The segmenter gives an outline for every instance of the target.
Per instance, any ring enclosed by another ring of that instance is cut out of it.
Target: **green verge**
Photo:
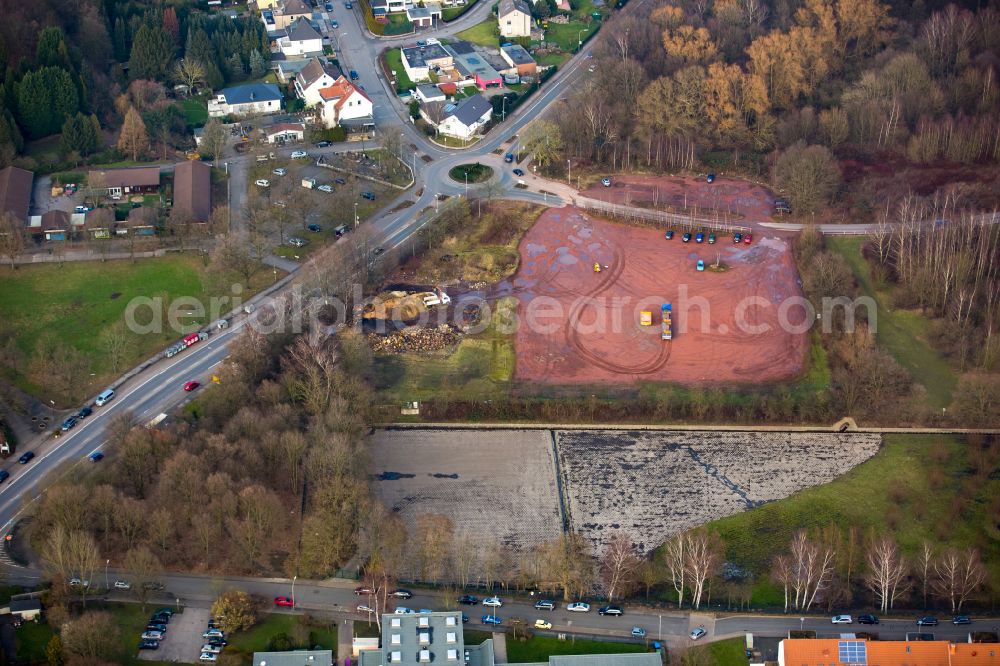
[[[494,171],[491,167],[478,163],[472,164],[463,164],[452,168],[449,172],[449,177],[453,180],[460,183],[464,183],[467,176],[469,184],[479,183],[489,179],[493,175]]]
[[[828,247],[842,255],[851,268],[863,294],[874,299],[878,306],[876,336],[877,342],[926,389],[929,404],[936,409],[942,409],[951,405],[953,392],[957,383],[956,374],[945,359],[930,346],[924,337],[929,323],[927,318],[916,312],[894,309],[891,304],[891,296],[888,289],[873,282],[867,262],[861,254],[863,238],[833,237],[826,240]]]
[[[400,92],[413,89],[415,85],[408,77],[402,63],[401,54],[401,49],[397,48],[385,51],[385,60],[388,67],[393,71],[396,81],[396,91]]]
[[[182,100],[181,104],[187,123],[191,127],[201,127],[205,125],[208,119],[207,104],[206,99],[200,95],[195,97],[188,97]]]
[[[720,535],[726,547],[726,559],[750,570],[758,580],[751,603],[758,607],[781,604],[780,590],[767,580],[773,557],[785,551],[793,535],[799,529],[819,529],[833,524],[844,530],[855,526],[863,538],[872,530],[877,534],[892,534],[906,556],[914,556],[925,538],[937,546],[978,547],[990,572],[989,580],[1000,581],[1000,541],[995,523],[990,518],[1000,507],[1000,478],[975,473],[974,462],[969,455],[970,447],[963,438],[935,435],[887,435],[879,452],[872,458],[831,483],[803,490],[787,498],[709,523],[708,528]]]
[[[547,662],[549,656],[558,655],[619,654],[648,652],[647,648],[643,645],[632,643],[607,642],[581,639],[571,640],[560,640],[556,638],[537,635],[526,641],[514,640],[509,637],[506,643],[509,663],[516,663]]]
[[[35,663],[46,663],[45,649],[54,634],[53,630],[48,623],[42,621],[38,622],[26,622],[16,629],[15,634],[17,649],[17,659],[18,663],[30,664]]]
[[[244,653],[249,660],[254,652],[265,651],[270,640],[278,634],[286,634],[291,637],[296,627],[300,625],[299,619],[303,616],[277,613],[270,613],[247,631],[235,633],[228,637],[230,649]],[[336,627],[307,626],[310,637],[307,645],[302,645],[297,647],[313,647],[317,646],[321,649],[330,649],[336,652],[337,648],[337,638]]]
[[[748,660],[744,653],[745,639],[741,638],[733,638],[705,644],[692,646],[689,650],[691,654],[690,663],[701,664],[710,664],[714,666],[747,666]]]
[[[486,20],[456,34],[457,38],[479,45],[497,47],[499,43],[499,35],[496,17],[492,16]]]
[[[545,43],[555,43],[566,52],[574,52],[578,49],[580,40],[585,41],[600,28],[600,21],[592,21],[589,25],[581,21],[572,21],[565,24],[550,23],[545,32]]]

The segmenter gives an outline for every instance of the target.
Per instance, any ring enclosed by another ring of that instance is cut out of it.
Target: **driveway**
[[[195,608],[187,606],[182,613],[173,615],[167,628],[167,632],[158,650],[144,650],[139,652],[139,658],[146,661],[169,662],[198,663],[204,641],[202,635],[206,628],[210,614],[209,608]]]

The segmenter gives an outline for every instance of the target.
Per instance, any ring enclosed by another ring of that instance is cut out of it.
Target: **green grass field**
[[[153,259],[108,261],[68,262],[61,266],[54,264],[23,266],[15,270],[0,267],[0,316],[7,327],[17,332],[16,343],[27,363],[34,353],[40,336],[50,335],[54,340],[71,346],[89,358],[93,375],[88,391],[94,392],[103,386],[114,374],[101,341],[101,332],[122,320],[130,302],[140,297],[161,298],[165,308],[177,297],[195,297],[206,310],[202,316],[180,318],[179,322],[190,324],[185,330],[190,331],[215,319],[211,311],[210,289],[216,289],[206,275],[201,256],[186,254]],[[182,337],[182,333],[164,324],[162,332],[139,334],[129,332],[119,373]],[[257,273],[249,291],[243,288],[241,298],[246,299],[252,291],[271,283],[271,274],[270,270]],[[32,384],[24,374],[10,374],[11,378],[27,391],[38,394],[40,387]],[[143,324],[151,320],[149,307],[136,309],[136,320]],[[223,314],[232,308],[231,301],[225,301],[220,308]],[[227,288],[222,295],[230,296],[232,292]]]
[[[594,21],[588,24],[581,21],[572,21],[566,24],[550,23],[545,32],[545,43],[555,43],[565,51],[574,52],[578,49],[579,40],[586,41],[589,35],[597,31],[600,26],[600,22]]]
[[[269,642],[275,635],[283,633],[293,638],[301,616],[277,613],[272,613],[266,615],[248,631],[233,634],[228,637],[230,644],[229,649],[244,653],[249,659],[254,652],[265,651]],[[318,646],[322,649],[332,649],[336,653],[337,645],[336,627],[328,627],[310,626],[305,628],[311,637],[308,643],[297,647],[309,647]]]
[[[607,642],[579,639],[562,641],[553,637],[535,636],[527,641],[513,640],[509,636],[506,643],[509,663],[546,662],[551,655],[573,655],[606,654],[639,653],[648,651],[644,645],[629,643]]]
[[[187,97],[181,103],[188,125],[192,127],[199,127],[204,126],[208,118],[207,103],[204,97],[199,96],[195,97]]]
[[[766,581],[774,556],[784,551],[796,531],[802,528],[822,528],[833,524],[845,529],[855,525],[863,537],[873,529],[876,534],[893,534],[905,554],[914,555],[924,539],[929,539],[935,546],[978,547],[994,581],[1000,581],[1000,533],[991,518],[1000,507],[1000,479],[976,474],[969,446],[963,439],[936,435],[888,435],[876,456],[831,483],[801,491],[790,497],[710,523],[709,528],[719,533],[726,547],[726,559],[757,573],[762,584],[755,591],[754,606],[772,606],[781,603],[780,589]]]
[[[409,78],[402,64],[401,49],[397,48],[385,51],[385,58],[387,66],[393,71],[396,81],[396,88],[397,92],[414,89],[415,85]]]
[[[40,622],[26,622],[15,631],[17,650],[17,660],[21,663],[45,663],[45,649],[54,633],[50,625],[44,621]]]
[[[944,358],[929,345],[924,337],[929,321],[917,312],[894,309],[887,289],[873,283],[867,262],[861,254],[862,239],[850,237],[833,237],[826,240],[828,247],[842,255],[850,266],[860,286],[862,293],[875,299],[878,306],[876,339],[914,379],[925,387],[930,405],[939,410],[951,405],[953,392],[957,383],[956,374]]]
[[[465,164],[454,167],[449,171],[449,176],[454,180],[461,183],[466,182],[466,176],[470,184],[482,182],[489,179],[494,173],[492,167],[478,163],[473,164]]]
[[[709,664],[713,666],[745,666],[749,663],[744,651],[745,640],[741,638],[732,638],[721,641],[692,646],[689,651],[691,655],[690,662],[696,664]]]
[[[482,22],[456,34],[456,37],[475,44],[494,47],[498,46],[498,31],[496,18],[491,16],[490,18]]]

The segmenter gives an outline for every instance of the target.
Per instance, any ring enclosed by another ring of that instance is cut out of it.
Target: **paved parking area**
[[[200,649],[204,641],[201,635],[205,630],[210,616],[210,609],[186,607],[182,613],[176,614],[171,618],[165,638],[161,641],[159,650],[147,650],[139,651],[139,658],[143,660],[154,661],[192,663],[199,663]]]

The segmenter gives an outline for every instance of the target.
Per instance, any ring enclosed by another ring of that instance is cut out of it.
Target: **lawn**
[[[242,652],[249,657],[255,652],[266,651],[269,641],[276,635],[283,633],[291,637],[294,644],[296,633],[308,632],[308,636],[303,644],[295,646],[301,648],[318,646],[323,649],[337,650],[336,626],[305,626],[300,623],[300,615],[273,613],[267,615],[248,631],[232,634],[228,638],[230,650]]]
[[[644,645],[629,643],[607,642],[579,639],[563,641],[552,637],[535,636],[529,640],[525,641],[507,639],[508,662],[513,663],[547,662],[550,655],[574,655],[640,653],[649,651]]]
[[[976,463],[964,438],[933,435],[886,435],[879,453],[834,482],[801,491],[787,498],[710,523],[708,528],[719,533],[726,547],[726,559],[755,573],[759,581],[766,581],[774,556],[785,550],[794,533],[801,528],[817,529],[832,525],[843,528],[857,527],[860,534],[892,534],[906,556],[914,556],[924,539],[929,539],[935,546],[978,547],[994,581],[1000,581],[1000,543],[995,539],[996,527],[988,517],[996,511],[1000,494],[1000,478],[975,473]],[[781,590],[771,584],[760,584],[751,603],[756,607],[781,604]]]
[[[199,127],[204,126],[208,118],[207,103],[204,97],[199,96],[195,97],[187,97],[181,103],[182,108],[186,118],[188,126],[193,127]]]
[[[388,49],[385,53],[386,64],[392,71],[396,80],[396,91],[400,92],[413,89],[415,87],[413,82],[409,78],[402,64],[401,57],[401,48]]]
[[[179,317],[186,333],[219,317],[212,313],[211,295],[232,296],[229,286],[217,285],[208,277],[201,256],[193,254],[175,255],[167,257],[132,261],[125,260],[102,262],[95,261],[23,266],[15,270],[0,267],[0,280],[4,286],[0,293],[0,317],[9,330],[17,331],[16,343],[28,366],[41,337],[50,336],[55,341],[71,346],[90,359],[90,370],[94,375],[85,389],[85,393],[95,393],[115,376],[101,340],[101,333],[123,319],[130,302],[139,297],[161,298],[164,305],[156,313],[161,313],[177,297],[195,297],[206,311],[201,316]],[[126,346],[119,368],[121,372],[182,337],[182,331],[173,330],[163,316],[164,325],[159,333],[126,333]],[[260,271],[249,286],[251,292],[270,284],[273,279],[269,271]],[[11,377],[23,388],[37,395],[43,390],[23,374]],[[150,308],[137,308],[135,320],[140,323],[150,323]],[[227,299],[215,307],[223,314],[233,307]],[[244,289],[241,298],[248,298],[248,290]]]
[[[566,52],[576,52],[579,40],[586,41],[589,35],[598,30],[600,26],[600,21],[592,21],[588,24],[581,21],[572,21],[566,24],[550,23],[548,28],[545,32],[545,42],[550,43],[555,43]]]
[[[747,666],[748,660],[745,654],[745,639],[740,637],[699,645],[692,646],[689,650],[691,654],[690,662],[699,664],[703,663],[715,666]],[[702,656],[695,656],[700,652]]]
[[[468,182],[470,184],[482,182],[489,179],[493,174],[493,169],[486,165],[478,163],[472,164],[465,164],[454,167],[449,171],[450,178],[460,183]]]
[[[953,392],[957,382],[956,374],[944,358],[931,347],[924,337],[929,323],[927,318],[916,312],[896,309],[891,306],[891,295],[887,289],[873,283],[867,262],[861,254],[861,246],[865,240],[859,238],[833,237],[826,240],[828,246],[843,256],[850,266],[860,286],[862,294],[874,298],[878,306],[876,337],[878,344],[889,352],[901,366],[905,368],[917,382],[925,387],[929,404],[938,410],[951,405]]]
[[[26,622],[15,631],[17,646],[17,660],[21,663],[45,663],[45,649],[54,633],[50,625],[43,621],[38,622]]]
[[[496,18],[491,16],[491,18],[458,33],[456,37],[472,43],[484,46],[498,47],[498,30]]]

